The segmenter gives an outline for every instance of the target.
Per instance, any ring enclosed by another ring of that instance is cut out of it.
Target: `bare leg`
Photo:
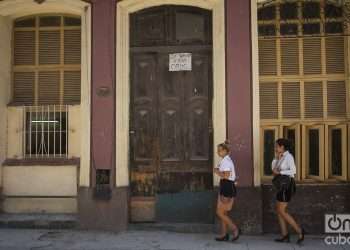
[[[286,202],[277,202],[279,203],[278,208],[278,212],[279,214],[284,220],[286,222],[300,235],[302,234],[302,231],[300,227],[296,222],[294,219],[286,210],[288,203]]]
[[[224,222],[224,221],[221,220],[221,235],[223,236],[227,234],[227,226]]]
[[[280,210],[279,205],[280,207],[280,202],[277,202],[276,206],[276,210],[279,223],[282,235],[282,236],[286,236],[288,233],[287,226],[286,222],[280,214],[279,212]]]
[[[224,237],[227,233],[227,226],[225,222],[221,219],[220,214],[222,213],[223,207],[220,201],[220,197],[219,197],[217,202],[217,206],[216,213],[219,219],[220,219],[221,227],[221,233],[220,237]]]
[[[219,208],[220,208],[217,212],[217,214],[218,216],[225,225],[225,226],[227,230],[227,227],[232,230],[235,234],[235,237],[238,233],[237,226],[235,225],[231,219],[227,214],[232,208],[233,204],[233,199],[222,197],[220,197],[219,200]]]

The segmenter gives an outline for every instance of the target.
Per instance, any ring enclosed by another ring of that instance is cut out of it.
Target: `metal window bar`
[[[24,144],[23,155],[24,158],[68,158],[68,115],[69,109],[68,105],[49,105],[45,106],[23,106],[23,146]],[[59,145],[55,144],[59,141]]]

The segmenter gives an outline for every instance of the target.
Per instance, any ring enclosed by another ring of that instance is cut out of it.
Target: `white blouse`
[[[234,164],[232,160],[229,155],[226,155],[219,163],[217,167],[218,167],[220,172],[230,172],[229,180],[234,181],[236,180],[236,176]]]
[[[274,170],[275,169],[279,171],[281,175],[287,175],[294,178],[294,177],[296,173],[296,168],[294,160],[293,155],[288,152],[290,151],[285,151],[287,152],[284,152],[282,157],[280,160],[276,159],[273,160],[272,165],[272,170]]]

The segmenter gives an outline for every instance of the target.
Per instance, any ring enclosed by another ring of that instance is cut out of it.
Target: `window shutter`
[[[344,38],[342,37],[327,37],[326,40],[326,62],[327,72],[328,74],[335,73],[344,73],[344,67],[345,69],[344,62]]]
[[[39,36],[39,64],[43,65],[46,64],[60,64],[60,31],[40,31]]]
[[[281,70],[283,75],[298,75],[299,73],[299,52],[298,39],[281,39]]]
[[[346,117],[346,89],[345,82],[343,81],[329,81],[327,84],[327,94],[328,112],[328,116],[333,117]]]
[[[273,39],[265,40],[267,39],[260,39],[259,42],[259,67],[260,75],[276,75],[277,73],[276,51],[276,41]]]
[[[64,100],[64,104],[78,104],[80,103],[80,99],[81,79],[81,72],[79,71],[65,71],[64,74]]]
[[[304,61],[304,73],[307,74],[319,74],[322,72],[321,53],[321,39],[319,38],[304,38],[303,41],[303,50],[304,58],[303,63]]]
[[[261,119],[278,119],[278,84],[276,83],[261,83],[260,86],[260,113]]]
[[[305,82],[304,96],[305,104],[305,118],[322,118],[323,116],[323,91],[322,82]]]
[[[64,33],[64,63],[67,64],[80,64],[81,62],[81,31],[79,30],[65,30]]]
[[[14,87],[13,91],[14,91],[13,95],[14,97],[13,99],[15,104],[32,105],[34,102],[34,91],[35,73],[33,72],[15,72],[14,75]]]
[[[282,83],[282,102],[283,114],[283,118],[300,118],[300,86],[299,82],[293,82],[289,83]]]
[[[14,34],[14,64],[17,65],[34,65],[35,63],[35,31],[16,31]]]
[[[60,102],[60,73],[59,71],[56,71],[52,72],[39,72],[39,90],[38,103],[42,105],[51,104],[59,104]]]

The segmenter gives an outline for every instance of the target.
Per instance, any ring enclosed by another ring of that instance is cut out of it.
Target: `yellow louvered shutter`
[[[300,118],[300,86],[299,82],[289,82],[287,83],[282,83],[282,110],[283,118]]]
[[[79,30],[65,30],[64,33],[64,63],[67,64],[80,64],[81,62],[81,31]]]
[[[327,84],[327,95],[328,115],[330,117],[346,117],[346,92],[345,81],[329,81]]]
[[[15,72],[13,78],[14,87],[13,89],[14,103],[19,104],[26,105],[30,105],[34,103],[34,93],[35,73],[33,72]]]
[[[35,31],[16,31],[14,34],[14,65],[34,65],[35,63]]]
[[[259,67],[260,75],[264,76],[269,75],[276,75],[277,73],[276,51],[276,41],[273,39],[260,39],[259,42]]]
[[[81,72],[79,71],[67,71],[65,72],[64,73],[64,100],[63,100],[65,104],[78,104],[80,103],[80,99],[81,79]]]
[[[39,34],[39,64],[44,65],[56,64],[60,64],[60,31],[40,31]]]
[[[322,118],[323,116],[323,89],[322,82],[305,82],[304,92],[305,110],[305,118]]]
[[[321,74],[322,72],[321,51],[321,39],[319,38],[304,38],[303,41],[303,52],[304,56],[303,60],[304,64],[304,74]]]
[[[326,64],[327,72],[328,74],[337,73],[344,73],[344,37],[327,37],[326,40]]]
[[[54,71],[52,72],[39,72],[39,80],[38,84],[39,90],[38,89],[39,94],[38,99],[39,104],[43,105],[50,104],[59,104],[60,102],[60,72],[58,71]]]
[[[14,23],[13,68],[13,103],[33,105],[62,104],[80,104],[81,68],[81,21],[79,17],[65,16],[58,15],[50,16],[44,15],[42,16],[32,16],[28,18],[17,19]]]
[[[282,75],[298,75],[299,73],[299,52],[298,39],[281,39],[281,67]]]
[[[260,83],[260,113],[261,119],[277,119],[278,117],[278,84],[276,83]]]

